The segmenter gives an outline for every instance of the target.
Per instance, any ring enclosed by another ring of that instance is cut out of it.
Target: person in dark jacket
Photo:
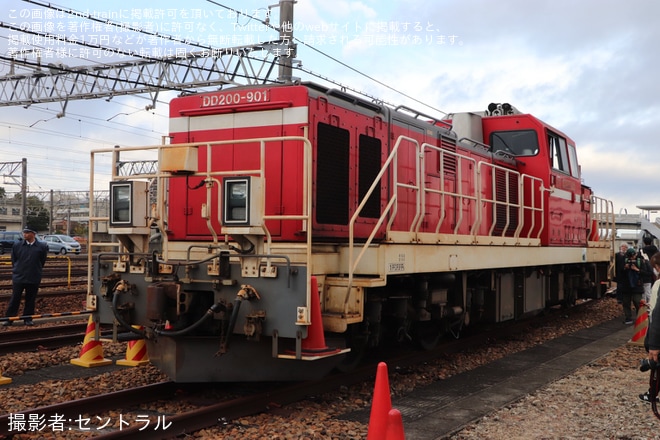
[[[645,337],[644,345],[648,353],[648,360],[657,364],[659,360],[660,350],[660,307],[656,307],[658,300],[658,293],[660,289],[660,279],[657,278],[660,273],[660,253],[655,253],[650,260],[656,279],[652,287],[652,296],[649,305],[649,312],[647,333]],[[650,390],[639,395],[640,400],[649,403],[651,402],[650,394]],[[658,400],[657,396],[656,401]]]
[[[624,274],[624,269],[626,258],[626,252],[629,247],[628,243],[622,243],[620,246],[620,250],[615,256],[615,275],[614,280],[617,284],[616,289],[616,298],[618,303],[622,305],[622,295],[625,288],[623,284]]]
[[[643,240],[644,245],[642,249],[643,253],[650,259],[654,254],[658,252],[658,249],[653,242],[653,236],[649,235],[644,235]]]
[[[621,282],[617,281],[617,290],[622,287],[622,305],[625,317],[624,324],[633,324],[633,315],[631,305],[634,306],[636,312],[638,313],[640,309],[640,303],[642,299],[644,291],[642,280],[643,271],[642,266],[642,258],[633,247],[627,249],[625,256],[626,258]]]
[[[644,293],[643,298],[645,303],[648,304],[651,300],[651,289],[656,277],[652,271],[650,260],[658,251],[658,249],[653,242],[654,237],[646,233],[643,238],[644,247],[640,250],[640,254],[642,257],[644,275],[642,276],[644,289]]]
[[[12,268],[12,294],[8,304],[5,316],[10,317],[17,316],[22,294],[25,291],[24,315],[29,316],[34,315],[36,298],[41,281],[44,267],[48,252],[48,247],[46,243],[36,240],[36,230],[29,226],[23,228],[23,239],[14,244],[11,254]],[[33,325],[32,318],[25,318],[24,325]],[[7,326],[12,325],[13,321],[8,320],[2,325]]]

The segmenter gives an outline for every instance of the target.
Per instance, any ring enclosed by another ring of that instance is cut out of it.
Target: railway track
[[[79,294],[87,292],[87,285],[88,275],[86,259],[79,258],[68,260],[61,259],[61,257],[49,257],[56,259],[49,260],[44,269],[43,278],[40,287],[39,296],[61,296]],[[0,258],[0,301],[8,299],[11,294],[11,263],[5,258]]]
[[[335,391],[340,388],[366,382],[372,379],[376,371],[376,360],[347,373],[336,373],[321,380],[283,384],[252,384],[245,387],[253,390],[237,396],[230,396],[233,385],[221,384],[224,394],[220,403],[187,405],[185,409],[174,412],[160,409],[167,403],[159,402],[155,411],[133,408],[136,404],[145,409],[150,406],[145,403],[162,400],[208,402],[208,398],[185,398],[189,393],[198,392],[194,389],[168,382],[116,392],[49,406],[26,409],[19,413],[26,417],[30,414],[44,415],[47,419],[49,414],[60,414],[72,422],[72,429],[80,429],[75,422],[85,414],[84,419],[98,420],[95,415],[99,415],[100,420],[108,419],[108,414],[120,414],[132,422],[120,429],[109,428],[95,432],[95,437],[104,439],[119,438],[161,439],[173,437],[205,428],[221,426],[243,417],[264,412],[318,395]],[[515,338],[532,327],[544,326],[545,322],[565,312],[553,309],[546,317],[532,321],[522,321],[506,326],[497,326],[459,340],[446,340],[437,349],[423,352],[414,351],[379,353],[379,361],[384,359],[393,369],[402,370],[427,363],[453,352],[477,349],[496,339]],[[8,416],[0,417],[0,434],[7,434],[6,430],[10,427]],[[153,429],[158,421],[165,429]],[[195,384],[198,389],[201,385],[208,392],[209,385]],[[152,423],[152,428],[145,430],[145,423]],[[586,303],[575,308],[587,307]],[[152,415],[147,420],[146,414]]]
[[[73,258],[67,257],[49,257],[43,270],[43,278],[46,279],[50,278],[87,277],[88,273],[86,257],[82,258],[77,256]],[[11,260],[6,256],[0,258],[0,285],[4,282],[10,282],[12,269]]]
[[[166,382],[146,386],[69,401],[42,407],[29,409],[16,413],[0,416],[0,436],[8,436],[16,433],[11,422],[21,418],[21,414],[27,421],[30,414],[36,415],[44,420],[51,420],[54,416],[67,423],[62,423],[62,431],[77,430],[94,430],[89,422],[99,420],[86,417],[92,416],[116,409],[123,411],[126,406],[126,402],[136,405],[146,402],[169,398],[173,396],[178,388],[174,382]],[[118,431],[122,435],[126,430]]]
[[[40,327],[38,326],[30,328],[20,329],[0,333],[0,355],[12,353],[33,351],[38,350],[49,350],[70,345],[74,345],[83,341],[87,325],[86,320],[85,322],[62,324],[56,326]],[[111,335],[111,331],[107,329],[101,329],[101,335],[107,337]],[[80,315],[81,319],[87,318],[85,315]]]
[[[74,295],[85,295],[87,291],[86,284],[83,286],[81,283],[77,289],[73,283],[70,287],[68,283],[59,282],[48,285],[49,289],[45,290],[41,288],[37,297],[60,297]],[[4,289],[0,287],[0,302],[4,301],[8,301],[11,295],[11,289]]]

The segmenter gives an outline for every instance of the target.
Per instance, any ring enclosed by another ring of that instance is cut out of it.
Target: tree
[[[27,196],[27,223],[37,230],[40,231],[48,231],[50,222],[50,212],[44,207],[44,203],[38,197],[32,196]]]

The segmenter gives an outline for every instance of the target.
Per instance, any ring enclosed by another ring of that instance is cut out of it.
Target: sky
[[[507,102],[561,130],[576,142],[583,180],[600,197],[613,201],[615,212],[639,213],[639,205],[660,205],[660,199],[655,192],[657,137],[660,121],[660,91],[656,80],[660,66],[660,28],[656,23],[660,13],[660,2],[653,0],[533,0],[405,0],[298,0],[294,7],[294,36],[298,41],[298,58],[304,71],[294,70],[294,76],[328,85],[318,75],[392,104],[409,106],[431,115],[485,109],[490,102]],[[63,112],[60,103],[0,107],[0,164],[27,158],[29,191],[83,191],[89,188],[89,150],[119,145],[156,145],[167,132],[168,103],[174,93],[160,93],[154,109],[144,109],[152,102],[147,95],[119,96],[110,99],[70,101]],[[115,0],[107,1],[58,0],[57,6],[90,13],[217,47],[238,46],[254,41],[277,39],[277,34],[244,15],[232,16],[224,5],[264,20],[267,7],[278,2],[271,0],[189,0],[183,7],[180,1]],[[0,10],[0,22],[49,29],[64,26],[68,37],[97,38],[110,47],[129,43],[117,29],[84,30],[76,24],[84,20],[69,16],[52,17],[38,1],[4,0],[9,5]],[[42,64],[91,65],[120,60],[100,54],[80,56],[79,47],[70,44],[74,51],[66,56],[51,50]],[[28,34],[0,27],[0,54],[6,55],[17,48],[46,47]],[[146,41],[130,47],[156,51],[159,46]],[[0,183],[9,193],[19,189],[5,177]],[[10,73],[9,63],[0,63],[0,77]],[[275,7],[271,23],[277,24],[280,15]],[[111,162],[96,164],[109,167]]]

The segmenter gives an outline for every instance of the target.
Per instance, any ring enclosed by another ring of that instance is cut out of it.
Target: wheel
[[[345,340],[346,346],[352,350],[346,354],[341,362],[336,367],[337,370],[344,373],[354,370],[362,361],[367,350],[368,335],[360,331],[359,325],[351,325],[345,334]]]
[[[431,350],[435,348],[444,334],[444,330],[439,322],[434,320],[424,321],[416,322],[414,328],[414,341],[424,350]]]
[[[59,252],[60,255],[65,255],[67,254],[67,250],[65,248],[61,248]]]
[[[364,357],[367,348],[363,345],[356,347],[351,347],[351,351],[344,355],[344,359],[335,367],[339,372],[346,373],[353,371],[361,362]]]

